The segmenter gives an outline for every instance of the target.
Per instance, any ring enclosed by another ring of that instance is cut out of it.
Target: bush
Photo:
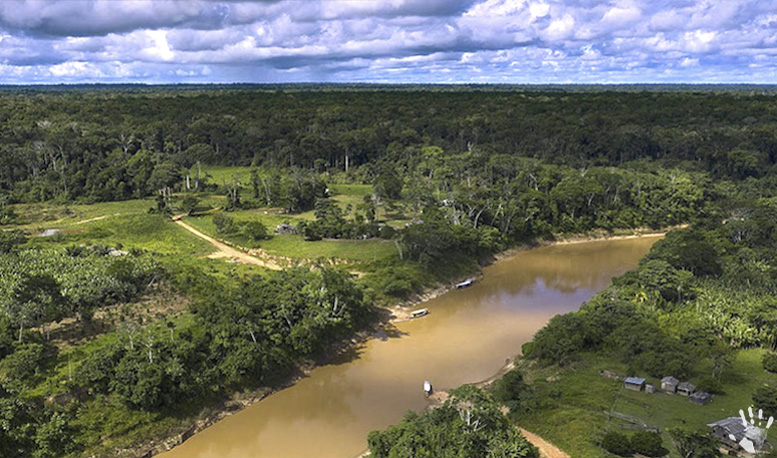
[[[777,373],[777,353],[770,352],[763,355],[762,361],[763,367],[767,372]]]
[[[213,222],[219,234],[231,234],[237,231],[233,218],[223,213],[216,213],[213,217]]]
[[[632,436],[630,440],[632,451],[650,457],[662,457],[668,454],[670,452],[663,447],[662,440],[659,433],[646,431],[637,431]]]
[[[27,241],[27,237],[25,233],[19,230],[12,230],[10,231],[0,231],[0,253],[9,253],[14,250],[14,248],[26,242]]]
[[[633,450],[631,442],[625,434],[615,431],[609,431],[604,436],[600,444],[602,448],[603,448],[609,452],[621,456],[632,456]]]
[[[505,374],[495,382],[492,389],[492,393],[495,399],[508,407],[514,412],[520,409],[526,409],[533,399],[533,395],[531,387],[524,381],[522,373],[518,369],[513,369]]]
[[[248,238],[254,241],[257,241],[269,238],[269,232],[266,226],[262,222],[258,221],[247,221],[242,224],[241,232]]]
[[[752,397],[755,408],[756,407],[763,410],[766,415],[771,416],[777,415],[777,389],[770,386],[762,386],[755,391]]]
[[[697,391],[703,391],[714,394],[723,394],[723,385],[718,379],[708,376],[701,379],[697,384]]]
[[[37,343],[27,343],[17,348],[15,352],[8,356],[4,360],[4,364],[6,371],[6,375],[9,379],[19,381],[27,381],[37,374],[42,364],[44,357],[44,346]]]

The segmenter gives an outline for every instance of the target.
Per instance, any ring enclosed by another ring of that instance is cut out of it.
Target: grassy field
[[[598,372],[604,368],[625,375],[627,370],[624,365],[612,359],[590,356],[563,371],[557,368],[539,369],[533,367],[528,370],[535,385],[538,395],[547,405],[536,412],[519,414],[515,417],[518,424],[554,443],[576,458],[598,458],[609,455],[595,444],[609,428],[629,432],[620,426],[627,422],[616,419],[608,420],[604,413],[611,410],[638,418],[647,424],[661,428],[665,448],[671,450],[670,457],[679,458],[666,429],[674,427],[706,428],[706,424],[731,416],[738,416],[739,409],[745,409],[753,403],[751,397],[756,388],[768,382],[777,384],[777,375],[767,373],[761,366],[762,349],[739,351],[733,365],[723,375],[724,394],[714,396],[712,402],[704,406],[697,406],[681,395],[650,394],[622,389],[622,382],[602,377]],[[660,388],[660,379],[647,378],[648,382]],[[709,368],[697,367],[697,374],[707,374]]]
[[[208,243],[179,227],[167,218],[156,214],[141,213],[113,216],[80,224],[48,224],[40,228],[58,228],[62,231],[60,235],[49,237],[32,238],[32,244],[46,246],[77,243],[98,243],[130,249],[132,248],[157,252],[161,254],[176,254],[189,255],[197,257],[207,255],[213,251],[212,246]]]
[[[224,183],[229,183],[236,179],[241,182],[245,186],[250,184],[250,175],[251,167],[219,166],[204,166],[200,169],[209,182],[220,186]],[[193,166],[191,170],[192,176],[194,176],[196,172],[196,166]]]
[[[201,257],[213,251],[210,245],[160,216],[148,214],[148,210],[157,204],[152,199],[79,205],[31,204],[15,206],[22,218],[18,226],[36,234],[48,229],[58,229],[63,232],[57,237],[38,239],[34,243],[48,244],[96,242],[155,251],[165,254],[188,254]],[[383,240],[352,241],[342,240],[304,241],[301,236],[278,236],[257,243],[240,235],[223,237],[218,235],[212,222],[212,214],[227,203],[222,195],[201,194],[196,216],[186,218],[188,223],[207,234],[246,248],[261,248],[271,255],[299,259],[335,258],[358,263],[375,261],[397,256],[394,244]],[[313,211],[291,215],[273,207],[233,211],[230,216],[239,221],[260,220],[271,231],[279,224],[286,222],[293,224],[316,219]],[[342,209],[351,208],[350,217],[365,197],[373,192],[372,185],[354,184],[334,184],[329,187],[332,197]],[[228,182],[236,178],[246,185],[250,180],[251,167],[231,167],[209,166],[201,170],[215,183]],[[395,226],[401,226],[408,220],[400,212],[391,216],[403,218],[386,221]],[[383,209],[379,216],[386,217]]]
[[[225,240],[235,245],[248,248],[260,248],[270,255],[301,259],[335,258],[348,261],[361,262],[367,262],[384,259],[397,255],[397,250],[393,242],[378,239],[364,240],[335,240],[305,241],[301,235],[275,235],[271,239],[254,242],[240,235],[221,236],[217,233],[216,228],[212,221],[212,215],[202,215],[194,217],[187,218],[186,222],[201,231],[213,237]],[[229,213],[236,221],[259,220],[272,231],[279,223],[287,221],[294,224],[299,220],[282,215],[252,211],[241,211]]]
[[[118,202],[109,202],[90,204],[80,204],[58,205],[48,203],[42,204],[21,204],[15,205],[15,210],[20,216],[19,226],[34,231],[43,228],[56,228],[77,226],[85,223],[85,221],[97,219],[106,219],[121,216],[146,214],[151,207],[156,205],[152,199],[142,199],[140,200],[130,200]]]

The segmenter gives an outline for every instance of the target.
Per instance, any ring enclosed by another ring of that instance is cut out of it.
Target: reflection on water
[[[186,457],[274,457],[351,457],[365,449],[367,432],[397,422],[408,409],[420,410],[426,406],[421,384],[428,378],[437,389],[446,389],[488,378],[504,364],[506,358],[517,354],[524,343],[555,314],[574,310],[598,290],[608,285],[612,278],[635,266],[657,238],[645,237],[637,239],[561,245],[530,250],[486,268],[484,280],[467,289],[454,291],[424,304],[431,314],[423,318],[403,323],[358,348],[358,357],[348,362],[319,367],[298,383],[214,425],[163,456],[167,458]]]

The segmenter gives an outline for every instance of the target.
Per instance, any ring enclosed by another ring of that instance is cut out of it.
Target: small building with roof
[[[712,429],[712,434],[722,443],[726,446],[733,449],[739,449],[739,443],[745,436],[746,427],[741,417],[729,417],[706,425]]]
[[[627,377],[624,381],[624,388],[629,389],[635,391],[641,391],[645,384],[645,379],[636,377]]]
[[[698,405],[705,405],[712,400],[712,395],[709,393],[701,391],[697,391],[690,395],[689,398],[690,401]]]
[[[730,417],[707,425],[712,429],[713,436],[717,438],[725,448],[737,452],[743,449],[741,445],[743,439],[748,439],[750,447],[756,451],[762,450],[766,439],[766,430],[745,422],[742,417]],[[752,456],[749,452],[746,456]],[[737,453],[728,453],[732,455]]]
[[[695,391],[695,387],[696,386],[691,383],[686,381],[687,382],[682,382],[677,385],[677,393],[684,396],[691,396]]]
[[[292,235],[297,233],[297,227],[288,223],[281,223],[276,227],[275,232],[279,234],[286,235]]]
[[[661,390],[667,393],[673,394],[676,393],[677,387],[680,382],[678,379],[672,376],[667,376],[661,379]]]

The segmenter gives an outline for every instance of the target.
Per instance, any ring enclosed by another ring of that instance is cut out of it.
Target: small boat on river
[[[470,286],[474,283],[474,279],[472,278],[470,278],[466,280],[459,283],[455,285],[456,289],[460,289],[465,288]]]
[[[428,309],[425,308],[423,309],[416,310],[411,312],[411,318],[419,318],[428,314]]]
[[[424,393],[426,397],[428,397],[433,393],[433,389],[431,383],[427,380],[428,381],[424,381]]]

